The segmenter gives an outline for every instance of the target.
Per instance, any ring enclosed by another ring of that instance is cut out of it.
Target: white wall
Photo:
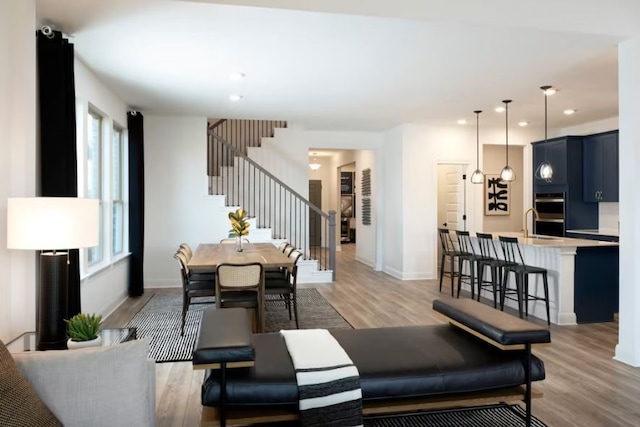
[[[384,220],[378,218],[378,223],[382,228],[383,271],[395,277],[402,277],[403,267],[403,240],[402,236],[403,222],[402,210],[403,206],[403,196],[402,191],[404,179],[403,168],[403,127],[399,126],[385,133],[382,153],[384,160],[380,165],[384,172],[383,179],[380,179],[378,189],[382,189],[384,196],[383,208],[378,210],[384,215]]]
[[[90,105],[102,114],[106,124],[110,129],[114,123],[126,129],[127,123],[127,104],[102,83],[92,71],[76,58],[74,62],[74,69],[76,100],[77,111],[79,120],[84,120]],[[107,315],[125,300],[128,295],[128,258],[125,258],[83,279],[81,283],[81,306],[83,312],[93,312]],[[78,177],[80,187],[83,188],[83,177],[80,173]],[[82,163],[82,147],[79,147],[79,159]],[[79,122],[79,128],[83,129],[83,122]],[[77,137],[81,138],[83,132],[79,132]],[[79,196],[83,194],[81,189]]]
[[[437,209],[436,205],[437,183],[437,163],[467,164],[469,174],[476,166],[475,129],[460,126],[438,127],[416,124],[408,124],[388,132],[384,150],[385,178],[394,180],[385,184],[385,192],[391,200],[386,200],[386,215],[400,217],[400,221],[385,221],[385,247],[391,243],[394,249],[385,252],[385,272],[404,279],[436,278],[437,236]],[[524,153],[522,182],[525,201],[530,199],[531,173],[531,151],[529,144],[534,139],[530,130],[514,129],[510,131],[510,144],[525,146]],[[473,233],[481,230],[483,214],[482,186],[468,185],[468,214],[467,229]],[[480,136],[482,144],[491,144],[504,140],[504,131],[493,129]],[[397,152],[401,152],[401,158],[397,158]]]
[[[0,3],[0,100],[0,184],[0,339],[6,341],[25,331],[35,329],[36,251],[8,250],[6,246],[7,197],[28,197],[36,195],[36,61],[34,28],[36,28],[35,9],[35,0],[5,0]]]
[[[217,242],[228,235],[229,223],[226,214],[229,210],[224,207],[224,197],[207,196],[206,153],[206,117],[190,117],[156,116],[144,116],[145,150],[145,246],[144,275],[145,287],[180,286],[179,266],[173,257],[180,243],[187,242],[195,249],[198,243]]]

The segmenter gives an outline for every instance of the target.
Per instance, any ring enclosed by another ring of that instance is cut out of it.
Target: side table
[[[107,329],[103,329],[99,332],[102,338],[102,346],[109,346],[128,341],[135,340],[137,337],[137,332],[136,328],[109,328]],[[30,331],[22,334],[6,344],[6,348],[12,353],[31,351],[36,351],[36,332]]]

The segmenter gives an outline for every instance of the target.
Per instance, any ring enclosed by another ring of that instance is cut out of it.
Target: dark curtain
[[[37,31],[37,69],[39,104],[40,143],[39,147],[40,167],[40,195],[51,197],[77,197],[77,169],[76,124],[74,73],[74,47],[63,37],[61,32],[55,31],[51,37],[44,36],[41,31]],[[67,312],[64,318],[68,319],[81,311],[80,286],[79,251],[75,249],[69,252],[69,275]]]
[[[140,296],[144,293],[143,272],[144,248],[144,141],[143,118],[141,113],[133,111],[127,114],[128,122],[129,146],[129,249],[131,253],[130,262],[128,292],[130,296]]]

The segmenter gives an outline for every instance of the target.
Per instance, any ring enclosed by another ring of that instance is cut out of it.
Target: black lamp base
[[[36,346],[37,350],[45,350],[66,349],[67,334],[64,319],[67,314],[68,298],[68,268],[66,252],[43,252],[40,256],[40,279],[38,295],[37,324],[37,331]]]

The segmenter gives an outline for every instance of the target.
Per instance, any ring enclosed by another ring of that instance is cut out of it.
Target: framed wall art
[[[485,215],[489,216],[492,215],[509,215],[510,211],[510,183],[501,181],[499,175],[485,175]]]

